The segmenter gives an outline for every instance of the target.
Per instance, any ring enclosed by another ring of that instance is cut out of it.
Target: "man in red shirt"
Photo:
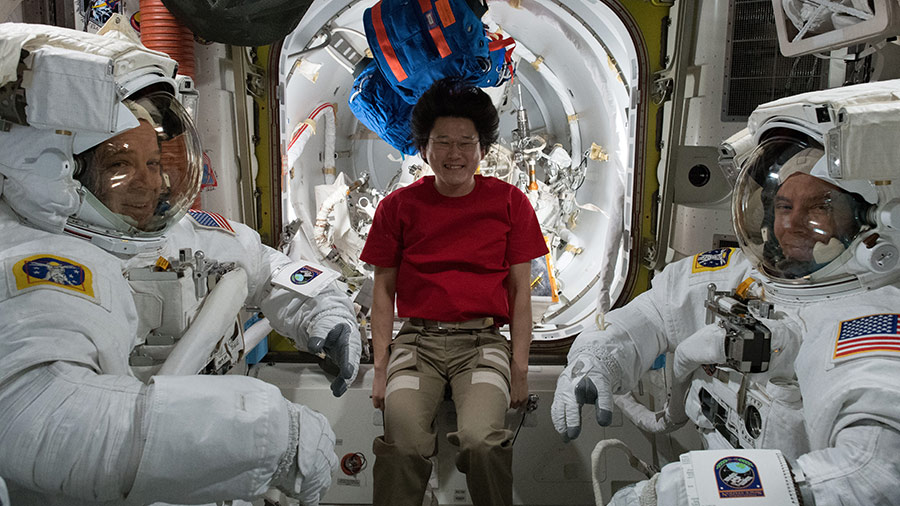
[[[498,137],[499,116],[489,97],[482,90],[450,77],[436,82],[419,100],[412,113],[412,135],[421,155],[435,173],[392,193],[380,202],[361,258],[375,267],[375,286],[371,320],[375,369],[373,405],[384,411],[384,435],[374,441],[374,506],[421,505],[437,445],[433,421],[448,384],[457,413],[457,431],[447,437],[460,448],[456,467],[465,474],[474,506],[512,505],[512,432],[505,427],[505,410],[523,405],[528,396],[527,367],[531,337],[530,260],[548,253],[532,206],[521,190],[500,180],[475,174],[481,160]],[[398,316],[406,320],[392,343],[395,296]],[[509,324],[512,348],[498,328]]]

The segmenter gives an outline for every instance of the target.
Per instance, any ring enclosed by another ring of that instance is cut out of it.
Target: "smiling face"
[[[828,244],[834,238],[840,241],[850,240],[858,230],[854,217],[853,200],[851,196],[839,188],[813,176],[803,173],[794,173],[782,184],[776,193],[774,205],[774,234],[784,254],[788,259],[803,262],[817,262],[814,253],[817,243]]]
[[[479,134],[472,119],[455,117],[438,117],[435,121],[423,153],[426,161],[435,173],[435,187],[442,195],[455,197],[466,195],[474,189],[475,184],[474,175],[485,153],[484,149],[479,143]]]
[[[163,180],[160,147],[156,132],[148,122],[141,120],[139,126],[116,136],[99,145],[94,152],[87,171],[91,172],[90,183],[85,186],[112,212],[131,218],[135,226],[142,229],[149,223],[157,208],[163,188]]]

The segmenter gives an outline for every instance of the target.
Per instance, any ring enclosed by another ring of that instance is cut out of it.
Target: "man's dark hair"
[[[487,150],[499,137],[499,115],[490,98],[485,92],[461,79],[454,77],[448,77],[436,81],[419,99],[413,109],[411,117],[411,136],[420,152],[423,151],[428,142],[431,131],[437,118],[446,117],[467,118],[473,122],[478,133],[481,148]]]

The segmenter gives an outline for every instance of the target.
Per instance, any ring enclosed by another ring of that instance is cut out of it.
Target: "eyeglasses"
[[[448,152],[454,144],[461,152],[471,153],[475,151],[479,145],[479,141],[477,140],[466,139],[453,141],[445,138],[429,138],[430,143],[433,150],[441,152]]]

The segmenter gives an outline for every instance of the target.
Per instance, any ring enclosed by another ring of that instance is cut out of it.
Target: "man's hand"
[[[348,386],[356,377],[358,370],[361,352],[361,343],[358,330],[347,323],[342,322],[333,326],[324,338],[310,335],[307,346],[310,352],[320,355],[325,354],[341,369],[336,379],[332,382],[331,387],[334,396],[339,397],[346,391]]]
[[[605,426],[610,424],[612,418],[613,402],[608,369],[598,358],[583,352],[571,361],[559,377],[551,409],[551,416],[555,427],[565,441],[574,440],[581,432],[581,407],[585,404],[596,404],[595,413],[598,425]]]

